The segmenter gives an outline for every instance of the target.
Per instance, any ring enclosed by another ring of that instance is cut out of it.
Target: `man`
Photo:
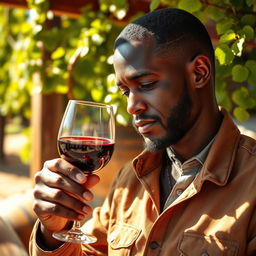
[[[256,217],[255,208],[256,196],[254,192],[256,184],[256,142],[251,138],[241,135],[228,113],[223,109],[218,108],[214,92],[214,51],[207,32],[202,24],[192,15],[184,11],[176,9],[162,9],[145,15],[127,26],[121,33],[115,42],[114,63],[118,87],[127,99],[127,110],[133,117],[135,129],[143,136],[145,143],[145,150],[119,172],[102,207],[94,209],[92,220],[85,224],[86,231],[96,236],[99,240],[93,245],[64,244],[52,238],[52,233],[69,226],[71,220],[82,220],[91,210],[86,204],[93,196],[89,189],[99,181],[96,175],[87,177],[79,170],[64,160],[57,159],[46,162],[43,170],[36,175],[35,200],[34,208],[40,220],[36,225],[32,234],[30,250],[31,255],[160,255],[167,256],[190,255],[225,255],[248,256],[256,255]],[[74,197],[70,193],[78,195]]]

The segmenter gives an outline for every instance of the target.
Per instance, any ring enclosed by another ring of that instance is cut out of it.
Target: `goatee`
[[[144,138],[144,145],[146,149],[152,152],[156,152],[157,151],[168,147],[177,143],[187,132],[190,128],[190,122],[189,122],[191,106],[192,104],[189,96],[185,88],[181,97],[176,105],[170,111],[168,118],[167,125],[164,125],[158,116],[151,116],[141,115],[140,118],[143,119],[152,118],[159,122],[166,131],[166,134],[162,137],[158,138],[148,137]],[[139,130],[134,126],[137,131]]]

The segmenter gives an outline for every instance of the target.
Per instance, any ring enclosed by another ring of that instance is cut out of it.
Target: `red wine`
[[[112,155],[114,148],[114,142],[108,139],[103,138],[91,137],[81,137],[72,136],[68,137],[62,137],[58,139],[58,147],[60,154],[65,155],[68,161],[80,169],[85,172],[91,172],[99,170],[105,166],[109,161]]]

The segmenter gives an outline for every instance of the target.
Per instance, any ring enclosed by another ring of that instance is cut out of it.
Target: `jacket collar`
[[[221,112],[223,115],[223,120],[219,130],[216,135],[215,140],[209,152],[200,174],[202,180],[208,180],[213,182],[218,185],[223,186],[227,183],[230,173],[232,169],[238,146],[240,138],[240,131],[234,123],[231,117],[225,109],[221,108]]]
[[[216,135],[215,139],[212,145],[198,178],[200,178],[202,184],[204,180],[208,180],[213,182],[218,185],[222,186],[226,184],[232,168],[239,141],[240,135],[240,131],[234,123],[231,117],[225,109],[221,108],[221,112],[223,115],[223,120],[219,130]],[[159,151],[153,153],[145,150],[133,160],[133,165],[136,173],[138,177],[142,177],[148,174],[161,166],[162,160],[163,150]]]
[[[142,177],[142,176],[146,175],[151,172],[157,168],[162,165],[163,150],[155,152],[150,152],[147,150],[145,150],[133,160],[133,164],[136,174],[137,172],[138,177]]]

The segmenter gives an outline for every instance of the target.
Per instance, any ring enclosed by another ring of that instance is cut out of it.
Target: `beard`
[[[167,121],[167,125],[164,125],[158,116],[153,116],[154,119],[159,122],[166,131],[165,135],[159,138],[144,138],[144,144],[145,148],[152,152],[154,152],[168,147],[177,143],[187,132],[190,128],[189,120],[191,111],[190,113],[192,103],[186,89],[184,89],[182,94],[177,104],[170,111]],[[149,117],[142,114],[138,117],[141,119],[145,119]],[[134,126],[136,130],[138,129]]]

